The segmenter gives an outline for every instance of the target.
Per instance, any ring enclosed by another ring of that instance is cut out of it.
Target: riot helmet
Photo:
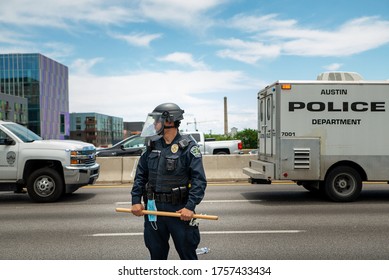
[[[183,110],[177,105],[173,103],[164,103],[159,105],[154,109],[152,113],[149,113],[145,122],[141,135],[143,137],[148,137],[162,134],[164,129],[172,128],[174,127],[178,128],[183,117],[184,110]],[[165,126],[165,121],[170,122],[174,122],[174,126],[168,126],[170,127]]]

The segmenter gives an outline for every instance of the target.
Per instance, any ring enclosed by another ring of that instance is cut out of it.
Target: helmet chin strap
[[[164,134],[164,130],[167,129],[171,129],[176,127],[174,126],[164,126],[163,129],[157,134],[163,136]]]

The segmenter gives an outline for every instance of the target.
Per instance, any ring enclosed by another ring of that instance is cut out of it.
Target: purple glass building
[[[69,103],[68,80],[68,67],[40,54],[0,54],[0,92],[11,95],[28,98],[28,116],[27,127],[45,139],[64,139],[69,138]]]

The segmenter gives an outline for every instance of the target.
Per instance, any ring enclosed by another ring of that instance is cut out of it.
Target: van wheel
[[[337,202],[350,202],[356,200],[359,196],[362,189],[362,181],[361,177],[358,172],[354,169],[350,167],[344,166],[339,166],[330,171],[325,181],[324,191],[326,196],[331,200]]]
[[[27,184],[27,190],[29,195],[31,199],[37,202],[53,202],[59,199],[63,193],[64,189],[64,185],[63,181],[61,177],[55,169],[47,168],[42,168],[37,170],[32,173],[28,179]]]
[[[315,181],[304,181],[300,183],[305,189],[313,193],[315,193],[319,192],[319,182]]]

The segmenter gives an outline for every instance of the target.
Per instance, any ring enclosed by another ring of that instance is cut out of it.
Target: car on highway
[[[133,135],[117,143],[111,147],[105,148],[98,148],[96,151],[96,156],[99,157],[105,157],[128,156],[140,156],[146,149],[146,138],[139,135]]]

